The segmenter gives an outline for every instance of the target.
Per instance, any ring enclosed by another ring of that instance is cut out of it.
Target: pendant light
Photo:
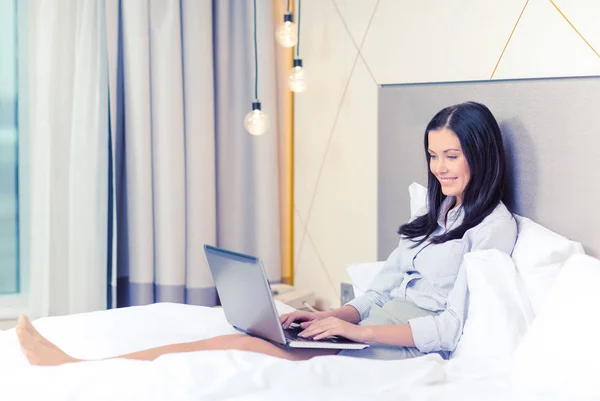
[[[277,27],[275,35],[276,41],[282,46],[288,48],[292,47],[296,45],[298,39],[297,34],[297,27],[293,20],[293,16],[291,12],[286,12],[284,15],[284,22]]]
[[[283,17],[283,23],[279,25],[276,29],[275,34],[276,41],[282,46],[287,48],[295,46],[297,42],[298,38],[297,31],[297,27],[293,20],[293,15],[290,11],[290,1],[288,0],[287,3],[287,10]]]
[[[302,60],[299,56],[300,42],[300,29],[301,7],[301,0],[298,0],[298,16],[297,33],[296,56],[293,62],[293,68],[289,71],[288,76],[288,86],[290,90],[297,93],[306,90],[306,74],[304,69]]]
[[[267,114],[261,110],[261,103],[258,98],[258,63],[257,40],[257,27],[256,18],[257,20],[256,0],[253,1],[254,23],[254,46],[255,68],[255,88],[254,92],[255,98],[252,104],[252,110],[245,116],[244,123],[245,128],[251,135],[258,136],[262,135],[267,132],[269,125],[269,119]]]

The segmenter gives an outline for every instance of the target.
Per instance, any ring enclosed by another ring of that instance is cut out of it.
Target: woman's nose
[[[436,164],[436,173],[440,174],[443,173],[447,172],[447,167],[445,161],[444,162],[441,158]]]

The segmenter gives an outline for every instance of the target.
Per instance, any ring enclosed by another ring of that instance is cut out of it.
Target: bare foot
[[[81,361],[66,354],[59,348],[44,337],[35,329],[27,317],[21,315],[16,326],[16,331],[22,350],[24,354],[32,365],[43,366],[54,366],[72,362],[77,362]]]

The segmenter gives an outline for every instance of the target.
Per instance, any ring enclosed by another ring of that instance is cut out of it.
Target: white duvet
[[[405,361],[377,361],[335,356],[321,357],[302,362],[293,362],[244,351],[209,351],[166,355],[152,362],[117,359],[71,364],[55,367],[31,367],[20,352],[14,329],[0,333],[0,400],[299,400],[531,400],[538,397],[511,383],[508,364],[467,362],[459,360],[445,361],[435,355]],[[191,341],[235,332],[227,323],[221,309],[164,303],[140,307],[134,307],[68,316],[39,319],[33,323],[39,331],[72,356],[87,359],[100,359],[175,342]],[[551,395],[540,393],[539,399],[549,400]],[[278,304],[281,313],[286,306]]]

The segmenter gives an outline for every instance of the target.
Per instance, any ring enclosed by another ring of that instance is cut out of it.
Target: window
[[[27,73],[27,0],[0,0],[0,319],[13,319],[24,313],[38,317],[36,299],[30,289],[31,284],[28,258],[28,215],[22,211],[28,209],[28,180],[27,163],[22,161],[27,159],[27,104],[28,100]]]
[[[2,296],[19,293],[21,289],[19,266],[18,193],[18,117],[17,97],[18,83],[17,13],[15,0],[0,0],[0,292]]]

